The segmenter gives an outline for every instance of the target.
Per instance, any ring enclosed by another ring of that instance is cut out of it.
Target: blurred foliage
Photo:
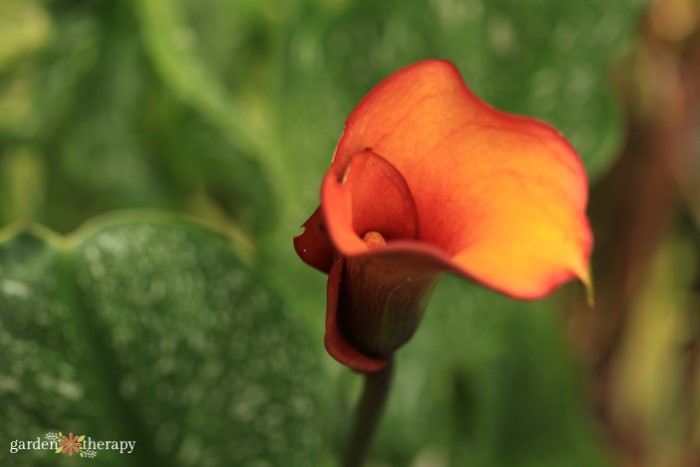
[[[428,0],[424,1],[274,0],[3,0],[0,4],[0,225],[31,221],[66,235],[98,214],[124,208],[158,208],[193,217],[208,227],[172,220],[94,225],[68,237],[28,233],[10,227],[0,248],[0,313],[5,339],[0,341],[0,398],[14,402],[2,405],[3,439],[29,438],[69,425],[96,437],[142,440],[142,465],[238,465],[235,456],[260,445],[259,465],[335,465],[346,433],[360,379],[326,357],[322,345],[325,302],[325,278],[299,262],[290,241],[317,203],[320,183],[349,112],[368,90],[395,69],[425,58],[451,59],[477,94],[499,109],[535,116],[557,126],[579,150],[593,182],[606,178],[626,137],[610,77],[613,61],[632,45],[644,0],[562,2],[554,0]],[[397,380],[374,452],[373,465],[427,467],[476,465],[486,467],[590,467],[613,465],[610,444],[587,403],[588,382],[561,330],[562,312],[582,292],[574,286],[556,298],[538,303],[517,302],[449,277],[440,286],[417,336],[399,353]],[[643,424],[659,427],[680,388],[653,384],[659,367],[674,374],[663,379],[677,382],[679,370],[667,367],[682,319],[655,316],[651,309],[680,306],[673,287],[687,289],[690,273],[671,287],[661,272],[640,324],[626,336],[614,392],[625,420],[644,412]],[[141,296],[114,292],[115,280],[122,291],[168,290],[167,299],[147,314]],[[256,408],[273,420],[265,430],[246,419]],[[240,404],[243,415],[221,408],[217,396]],[[236,344],[272,364],[258,368]],[[241,305],[251,288],[262,294],[258,304]],[[639,348],[647,349],[649,366],[638,368]],[[629,396],[637,386],[647,387],[647,398]],[[41,462],[41,458],[16,455],[11,461]],[[285,366],[275,359],[285,338]],[[25,375],[18,391],[14,370]],[[34,355],[26,358],[17,353],[24,346]],[[232,246],[210,230],[230,236]],[[320,372],[314,359],[324,359]]]
[[[0,352],[3,356],[0,391],[3,410],[2,439],[33,440],[51,430],[84,434],[96,440],[136,440],[136,447],[132,456],[99,451],[91,461],[100,465],[200,466],[225,465],[309,465],[318,449],[319,434],[314,423],[319,402],[319,360],[311,341],[278,298],[256,280],[230,249],[230,241],[196,225],[152,215],[146,220],[124,220],[81,232],[67,240],[25,231],[4,238],[0,248],[2,275],[0,282]],[[73,459],[36,450],[10,456],[2,449],[2,464],[17,466],[69,465]]]

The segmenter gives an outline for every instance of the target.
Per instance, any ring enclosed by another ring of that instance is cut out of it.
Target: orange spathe
[[[333,265],[333,258],[348,259],[369,257],[392,265],[392,277],[398,281],[395,268],[403,263],[407,271],[422,276],[450,271],[516,298],[539,299],[564,282],[578,277],[590,288],[588,265],[593,238],[585,212],[587,200],[587,175],[575,150],[555,129],[534,119],[506,114],[487,105],[467,88],[454,64],[434,59],[400,69],[376,86],[351,113],[321,191],[321,208],[305,223],[306,231],[294,240],[299,254],[306,262],[328,273]],[[372,230],[387,239],[385,244],[368,246],[362,237]],[[328,288],[342,287],[342,273],[334,273]]]

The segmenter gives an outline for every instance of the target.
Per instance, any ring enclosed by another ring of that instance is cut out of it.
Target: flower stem
[[[365,374],[365,383],[360,401],[357,407],[352,433],[342,467],[361,467],[369,450],[383,412],[390,388],[393,374],[393,359],[390,359],[384,368],[376,372]]]

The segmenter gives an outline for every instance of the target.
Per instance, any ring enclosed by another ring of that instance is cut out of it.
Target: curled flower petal
[[[363,150],[353,155],[344,166],[335,165],[327,174],[322,184],[322,208],[327,227],[333,230],[331,237],[337,249],[347,255],[362,253],[368,250],[367,246],[360,237],[370,231],[380,232],[386,240],[415,240],[417,232],[417,221],[416,208],[410,191],[403,177],[391,163],[369,150]]]
[[[320,206],[303,225],[304,231],[299,235],[294,238],[294,247],[299,257],[306,263],[322,272],[329,273],[333,263],[334,255],[334,250],[326,231]]]
[[[434,246],[451,259],[453,269],[490,287],[517,298],[540,298],[564,281],[577,277],[588,283],[588,259],[592,245],[592,237],[585,213],[587,198],[587,178],[583,167],[573,148],[551,127],[533,119],[505,114],[486,105],[467,88],[455,67],[448,62],[433,60],[419,63],[400,70],[383,81],[366,96],[350,116],[335,155],[333,167],[346,167],[355,153],[367,147],[391,163],[404,178],[412,194],[418,217],[419,242]],[[336,247],[343,241],[339,238],[331,238]]]

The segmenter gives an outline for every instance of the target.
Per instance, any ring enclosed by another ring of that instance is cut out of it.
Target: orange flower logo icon
[[[55,451],[56,454],[66,454],[70,455],[77,454],[82,458],[94,458],[96,455],[96,451],[92,449],[86,449],[85,443],[86,435],[75,435],[71,432],[66,436],[59,432],[58,433],[50,432],[45,435],[46,440],[52,443],[52,446],[56,446]]]
[[[67,436],[62,436],[63,441],[59,443],[59,448],[57,448],[56,453],[62,453],[70,455],[73,455],[73,453],[79,453],[81,449],[81,442],[85,439],[85,435],[75,436],[71,433]]]

